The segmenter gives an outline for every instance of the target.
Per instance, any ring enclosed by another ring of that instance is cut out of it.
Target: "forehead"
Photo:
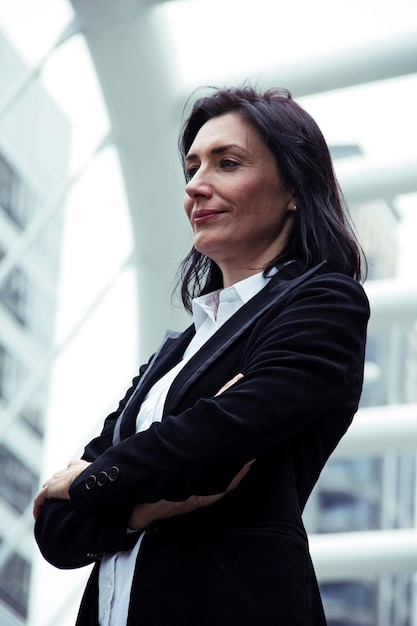
[[[263,148],[269,152],[255,127],[242,116],[238,113],[229,113],[210,119],[201,127],[196,135],[187,155],[189,157],[202,150],[211,149],[225,145],[235,145],[247,151],[260,150]]]

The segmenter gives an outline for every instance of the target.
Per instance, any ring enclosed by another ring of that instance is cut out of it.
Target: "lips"
[[[192,216],[192,221],[196,224],[202,223],[216,218],[224,213],[224,211],[219,211],[208,209],[199,209],[194,212]]]

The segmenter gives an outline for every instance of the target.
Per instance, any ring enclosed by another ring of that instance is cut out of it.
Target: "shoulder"
[[[303,283],[300,287],[310,294],[314,293],[319,294],[330,299],[335,299],[356,305],[363,308],[369,318],[370,310],[369,301],[365,291],[361,283],[349,276],[339,273],[323,273],[311,276],[305,283]]]
[[[370,308],[368,298],[362,285],[352,278],[341,273],[325,272],[310,272],[288,280],[282,280],[280,285],[277,282],[276,295],[270,302],[270,306],[263,317],[263,322],[267,324],[280,325],[284,323],[291,326],[298,325],[304,325],[313,329],[319,324],[353,327],[362,332],[366,328],[370,314]],[[276,290],[272,287],[272,292]]]
[[[286,273],[283,277],[278,274],[271,279],[272,287],[271,292],[279,292],[288,296],[284,299],[288,301],[294,299],[306,297],[313,297],[321,298],[323,302],[331,300],[340,300],[348,302],[353,302],[362,307],[369,317],[369,302],[364,289],[361,283],[351,277],[341,273],[328,271],[325,262],[315,267],[311,268],[306,271],[300,271],[296,264],[291,269],[291,273]]]

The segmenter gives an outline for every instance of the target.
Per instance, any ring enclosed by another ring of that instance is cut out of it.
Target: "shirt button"
[[[233,290],[231,291],[225,292],[221,295],[220,302],[231,302],[235,301],[236,297],[236,295],[234,291]]]
[[[85,484],[85,486],[87,490],[91,490],[95,487],[97,480],[95,475],[91,475],[86,479]]]
[[[108,474],[108,478],[110,482],[114,482],[118,479],[120,471],[118,467],[114,466],[109,470]]]
[[[107,473],[104,471],[102,471],[98,474],[97,479],[97,484],[101,487],[105,485],[107,481],[108,477]]]

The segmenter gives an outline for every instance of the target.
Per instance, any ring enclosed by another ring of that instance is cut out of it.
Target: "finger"
[[[235,476],[231,482],[227,490],[228,491],[235,489],[246,475],[249,471],[255,459],[253,459],[253,460],[245,464],[242,468]]]
[[[234,377],[230,380],[223,386],[221,388],[215,395],[215,397],[220,395],[244,377],[242,373],[239,373]]]
[[[47,498],[47,489],[43,488],[36,496],[34,500],[33,513],[34,519],[36,520],[42,507],[45,502]]]

